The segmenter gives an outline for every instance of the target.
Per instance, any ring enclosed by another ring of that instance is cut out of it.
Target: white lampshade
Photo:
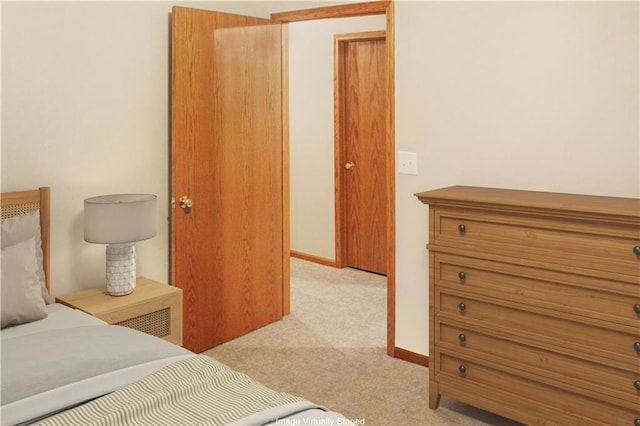
[[[136,281],[136,257],[134,243],[154,237],[156,233],[156,218],[157,196],[149,194],[115,194],[89,198],[84,201],[84,240],[91,243],[107,244],[106,251],[106,285],[108,293],[115,296],[121,296],[129,294],[135,289]]]
[[[115,194],[93,197],[84,200],[84,240],[91,243],[112,244],[121,244],[145,240],[153,237],[157,234],[156,220],[157,196],[150,194]]]

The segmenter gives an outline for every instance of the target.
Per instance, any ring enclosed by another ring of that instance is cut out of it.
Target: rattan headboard
[[[43,259],[43,267],[45,274],[47,290],[49,289],[50,279],[49,275],[50,233],[50,187],[41,187],[41,188],[27,191],[9,192],[0,194],[0,210],[2,219],[38,210],[40,211],[40,219]]]

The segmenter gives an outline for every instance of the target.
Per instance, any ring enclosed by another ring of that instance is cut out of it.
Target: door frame
[[[386,31],[376,31],[341,34],[334,35],[334,107],[335,139],[334,152],[335,206],[335,245],[336,267],[343,268],[348,267],[348,249],[347,242],[348,238],[347,215],[345,183],[345,169],[343,165],[349,160],[345,157],[346,141],[344,137],[344,122],[345,112],[343,107],[345,100],[343,70],[343,57],[342,53],[346,43],[357,41],[386,40]]]
[[[387,97],[385,126],[386,134],[386,159],[388,175],[386,188],[388,204],[387,225],[388,264],[387,271],[387,352],[389,356],[395,357],[395,233],[395,129],[394,80],[395,76],[394,67],[394,1],[374,1],[366,3],[357,3],[298,10],[271,14],[270,21],[283,24],[283,40],[287,38],[288,30],[286,24],[293,22],[372,15],[386,15],[386,83]],[[288,99],[288,86],[283,85],[285,92],[284,99]],[[285,150],[289,153],[288,138],[285,138]],[[283,54],[283,60],[288,62],[288,54],[285,50]],[[283,49],[287,49],[288,43],[283,41]],[[288,170],[288,162],[284,161],[284,165]],[[288,114],[283,118],[288,121]]]

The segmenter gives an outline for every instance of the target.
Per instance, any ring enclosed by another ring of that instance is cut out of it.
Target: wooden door
[[[387,164],[386,121],[386,49],[384,33],[376,32],[338,39],[338,53],[339,109],[338,124],[340,145],[337,169],[341,175],[339,180],[342,187],[339,193],[342,214],[341,235],[344,257],[344,265],[386,275],[389,255],[387,242],[388,188],[389,170]]]
[[[284,312],[283,298],[288,294],[288,264],[285,260],[288,234],[285,230],[287,212],[283,164],[281,25],[267,25],[265,20],[202,10],[174,7],[172,13],[172,96],[171,187],[175,203],[171,217],[171,245],[172,283],[183,289],[183,338],[185,348],[199,352],[281,318]]]

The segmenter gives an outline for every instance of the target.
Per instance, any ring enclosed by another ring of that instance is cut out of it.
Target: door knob
[[[180,201],[180,207],[183,209],[190,209],[193,205],[193,200],[189,198],[186,196],[182,196],[179,201]]]
[[[352,162],[347,162],[345,165],[345,169],[350,170],[352,170],[355,166],[356,165]]]

